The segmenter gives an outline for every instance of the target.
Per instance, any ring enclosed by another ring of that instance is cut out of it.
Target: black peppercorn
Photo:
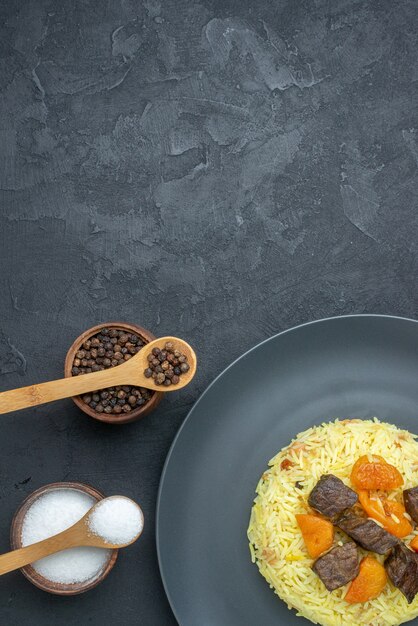
[[[147,355],[149,365],[144,371],[146,378],[153,378],[157,385],[163,385],[168,387],[172,384],[178,384],[180,380],[180,376],[190,370],[190,366],[187,361],[187,356],[183,354],[178,350],[174,348],[174,343],[169,341],[164,344],[164,349],[160,349],[156,347],[152,349],[151,353]]]
[[[73,362],[71,371],[74,376],[86,373],[95,372],[114,367],[130,359],[144,344],[136,333],[127,333],[122,330],[104,328],[94,336],[84,341],[76,353]],[[109,414],[119,415],[123,412],[128,412],[145,404],[153,395],[152,391],[143,389],[143,396],[138,388],[126,385],[113,387],[82,396],[83,402],[99,413],[105,412]],[[154,358],[159,366],[161,362],[152,354],[147,356],[149,361]],[[118,392],[122,392],[121,397]]]

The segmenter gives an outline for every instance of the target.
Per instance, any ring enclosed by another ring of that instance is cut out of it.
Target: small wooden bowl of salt
[[[75,523],[96,503],[104,498],[103,494],[91,486],[76,482],[59,482],[46,485],[35,491],[26,498],[14,516],[11,527],[11,548],[15,550],[54,535]],[[57,553],[22,568],[21,571],[27,579],[39,588],[50,593],[60,595],[76,595],[92,589],[105,579],[112,569],[118,556],[118,549],[107,550],[91,547],[79,547]]]

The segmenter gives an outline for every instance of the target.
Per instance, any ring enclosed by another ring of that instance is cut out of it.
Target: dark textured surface
[[[200,371],[192,387],[167,399],[154,414],[132,427],[109,428],[86,419],[69,401],[3,417],[0,450],[0,549],[7,549],[10,518],[24,495],[44,483],[68,478],[87,481],[108,493],[122,492],[137,498],[144,506],[148,525],[142,541],[123,555],[109,580],[85,597],[69,599],[51,598],[32,588],[17,572],[0,581],[1,622],[9,624],[174,624],[159,579],[155,554],[153,524],[157,486],[165,454],[180,423],[197,395],[222,368],[251,345],[295,323],[334,314],[365,311],[415,316],[417,308],[418,84],[418,8],[415,0],[400,2],[228,0],[148,0],[78,1],[6,0],[1,4],[0,127],[1,266],[0,381],[2,390],[61,375],[66,348],[80,331],[101,320],[126,319],[146,326],[156,334],[175,333],[193,342],[200,357]]]

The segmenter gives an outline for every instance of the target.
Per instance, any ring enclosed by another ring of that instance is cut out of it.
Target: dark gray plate
[[[177,435],[167,459],[160,486],[157,516],[157,544],[161,574],[171,606],[181,626],[270,626],[301,624],[301,620],[273,593],[250,560],[246,533],[255,487],[269,459],[297,433],[313,425],[339,417],[379,417],[414,432],[418,431],[418,324],[412,320],[381,316],[349,316],[323,320],[297,327],[273,337],[252,349],[235,362],[214,381],[194,406]]]

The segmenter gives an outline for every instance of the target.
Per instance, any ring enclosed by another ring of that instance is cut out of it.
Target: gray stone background
[[[1,263],[0,382],[2,390],[61,376],[66,349],[81,331],[96,323],[116,319],[138,322],[158,335],[177,334],[193,343],[200,359],[199,373],[190,387],[166,399],[157,411],[137,424],[111,428],[88,419],[69,400],[2,417],[0,445],[0,550],[6,551],[12,513],[27,494],[45,483],[68,479],[87,481],[108,494],[123,493],[142,502],[148,524],[140,542],[122,554],[113,574],[97,589],[77,598],[56,598],[40,592],[16,572],[0,580],[0,622],[7,625],[136,624],[155,626],[175,624],[159,579],[153,528],[158,480],[169,445],[192,403],[213,377],[245,350],[280,330],[312,319],[355,312],[388,313],[413,317],[417,315],[418,77],[418,4],[412,1],[299,0],[131,0],[93,1],[4,0],[1,5],[0,124]]]

